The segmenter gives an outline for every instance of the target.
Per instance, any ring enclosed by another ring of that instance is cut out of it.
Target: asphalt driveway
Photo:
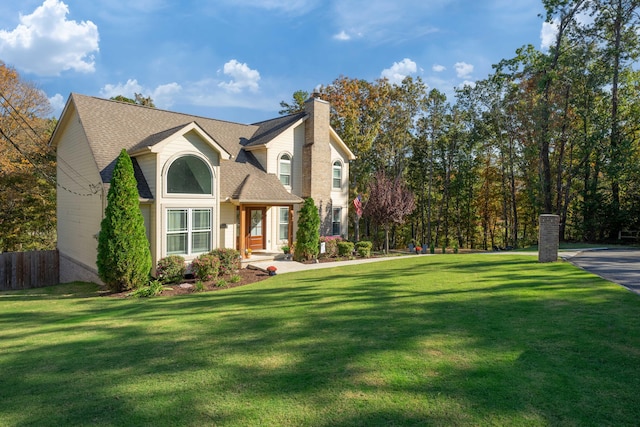
[[[561,251],[560,255],[573,264],[599,276],[605,279],[619,284],[636,293],[640,294],[640,250],[632,249],[602,249],[598,250],[582,251],[564,257]]]

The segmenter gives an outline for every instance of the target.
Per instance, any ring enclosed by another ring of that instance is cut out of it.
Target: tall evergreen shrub
[[[147,283],[152,265],[151,256],[145,230],[144,221],[139,204],[139,197],[132,162],[124,148],[118,158],[113,173],[107,198],[107,205],[98,240],[98,247],[97,264],[99,277],[110,289],[117,292],[136,288]]]
[[[314,202],[313,198],[309,197],[305,201],[299,213],[298,224],[296,235],[294,258],[299,261],[304,260],[309,260],[317,256],[319,251],[319,240],[320,216]]]

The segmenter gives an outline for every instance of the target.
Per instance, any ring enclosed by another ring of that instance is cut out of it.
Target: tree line
[[[439,90],[430,88],[419,78],[408,77],[400,84],[391,84],[385,79],[370,81],[342,76],[319,88],[320,96],[331,103],[331,124],[358,158],[351,164],[351,198],[361,195],[365,211],[361,219],[351,212],[352,230],[381,247],[388,239],[390,247],[402,247],[413,241],[427,246],[454,246],[470,248],[522,247],[536,242],[538,215],[551,212],[561,217],[561,239],[581,241],[616,241],[623,229],[640,230],[640,153],[639,146],[640,102],[640,76],[636,65],[640,51],[639,0],[543,0],[546,21],[556,29],[554,41],[546,50],[527,45],[517,49],[513,58],[501,60],[487,78],[457,89],[452,100]],[[23,80],[13,68],[0,64],[0,252],[55,248],[55,192],[67,190],[55,186],[56,161],[48,141],[55,124],[47,98],[36,86]],[[395,188],[406,191],[412,202],[402,205],[404,220],[372,208],[370,193]],[[281,102],[281,115],[300,111],[309,92],[296,91],[291,102]],[[136,99],[119,99],[153,107],[153,100],[136,93]],[[377,185],[383,178],[394,185]]]
[[[544,212],[561,216],[561,240],[590,241],[616,241],[624,229],[640,230],[640,165],[638,137],[640,76],[636,67],[640,48],[638,0],[543,0],[546,21],[556,29],[553,43],[543,50],[529,45],[517,49],[515,57],[500,61],[487,78],[457,89],[453,101],[436,89],[431,89],[419,78],[405,78],[401,84],[391,84],[385,79],[369,81],[342,76],[318,89],[321,97],[332,104],[332,125],[358,158],[351,164],[351,196],[362,195],[365,201],[377,173],[405,181],[415,198],[415,208],[402,225],[392,225],[392,245],[403,246],[412,241],[431,246],[454,246],[484,249],[527,246],[536,242],[538,216]],[[377,215],[367,215],[367,209],[359,228],[380,244],[384,229]],[[297,91],[290,103],[281,102],[281,115],[299,111],[308,92]]]

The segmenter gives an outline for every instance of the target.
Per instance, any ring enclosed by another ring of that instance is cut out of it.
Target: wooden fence
[[[59,283],[59,255],[57,250],[45,251],[19,252],[0,253],[0,290],[14,290],[36,288],[54,285]]]

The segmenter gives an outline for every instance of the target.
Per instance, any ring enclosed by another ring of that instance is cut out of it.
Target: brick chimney
[[[331,193],[332,173],[330,139],[330,104],[320,98],[315,91],[311,98],[305,101],[305,111],[308,115],[305,124],[305,142],[303,150],[303,174],[302,197],[313,197],[316,206],[320,209],[321,223],[321,235],[330,233],[331,228]]]

